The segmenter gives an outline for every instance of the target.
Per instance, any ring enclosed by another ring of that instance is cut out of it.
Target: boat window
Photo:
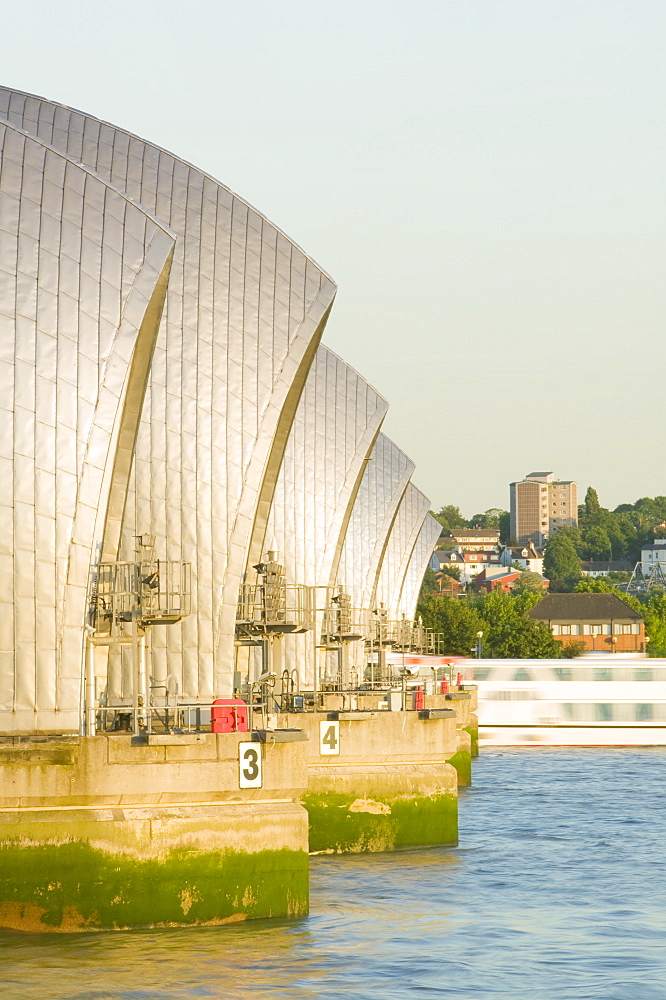
[[[594,671],[594,680],[599,681],[604,681],[611,680],[612,676],[611,669],[607,667],[597,668]]]
[[[498,690],[488,692],[485,696],[486,700],[501,701],[529,701],[533,699],[533,692],[526,690]]]
[[[488,668],[474,667],[474,680],[484,680],[488,679],[492,672],[492,668]]]
[[[653,672],[652,668],[646,667],[637,668],[634,673],[634,679],[637,681],[649,681],[653,680]]]
[[[512,679],[518,681],[529,681],[533,680],[531,672],[525,668],[518,668],[514,673]]]
[[[572,669],[569,667],[555,667],[554,670],[555,674],[559,680],[567,680],[567,681],[572,679]]]
[[[596,721],[611,721],[613,716],[611,704],[599,703],[595,705],[595,717]]]
[[[645,721],[653,719],[653,704],[636,704],[635,708],[636,712],[635,717],[637,721]]]
[[[568,707],[567,713],[569,717],[578,722],[591,722],[594,718],[593,705],[582,703],[574,703]]]

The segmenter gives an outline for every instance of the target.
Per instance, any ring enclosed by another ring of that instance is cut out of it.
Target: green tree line
[[[527,616],[527,611],[540,600],[541,595],[533,590],[526,589],[518,593],[506,593],[500,590],[461,598],[423,593],[417,606],[424,625],[442,636],[443,652],[451,655],[470,656],[476,651],[479,639],[483,656],[493,658],[538,658],[559,656],[561,647],[553,638],[547,625]]]
[[[666,531],[662,526],[666,521],[666,497],[641,498],[634,504],[621,504],[613,512],[601,506],[595,489],[591,487],[586,492],[585,501],[578,509],[579,522],[577,527],[561,526],[547,542],[544,559],[544,574],[550,581],[550,591],[555,592],[572,591],[582,576],[580,560],[596,560],[600,561],[627,560],[632,567],[639,560],[642,546],[653,541],[657,537],[663,537]]]
[[[442,526],[442,532],[457,528],[472,528],[476,527],[500,531],[500,540],[503,544],[507,544],[509,540],[509,534],[510,516],[508,511],[500,508],[491,508],[468,519],[464,517],[458,506],[446,505],[437,512],[431,510],[431,514]]]
[[[569,657],[580,653],[580,645],[574,640],[563,645],[555,640],[546,624],[530,618],[527,613],[541,598],[542,594],[528,586],[507,593],[500,590],[465,597],[441,596],[429,592],[428,581],[424,581],[417,609],[424,625],[442,636],[442,653],[469,657],[476,652],[480,638],[483,657],[489,658],[540,658]],[[666,594],[657,590],[638,596],[625,594],[603,579],[580,578],[572,589],[579,593],[604,592],[614,594],[644,617],[646,634],[649,638],[648,652],[651,657],[666,657]]]

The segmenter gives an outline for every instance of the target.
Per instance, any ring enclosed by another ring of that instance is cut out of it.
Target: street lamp
[[[615,653],[615,647],[618,641],[617,636],[613,635],[610,640],[612,648],[612,652]]]
[[[479,659],[482,657],[482,643],[483,631],[477,631],[476,635],[477,639],[476,654]]]

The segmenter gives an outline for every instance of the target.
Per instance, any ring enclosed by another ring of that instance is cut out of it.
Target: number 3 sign
[[[339,726],[339,722],[320,721],[320,755],[339,755],[340,751]]]
[[[239,788],[247,788],[262,787],[262,766],[261,745],[256,742],[239,742]]]

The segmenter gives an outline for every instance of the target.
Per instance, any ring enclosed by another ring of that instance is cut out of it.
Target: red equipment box
[[[248,732],[248,705],[240,699],[217,699],[211,705],[211,729],[212,733]]]

